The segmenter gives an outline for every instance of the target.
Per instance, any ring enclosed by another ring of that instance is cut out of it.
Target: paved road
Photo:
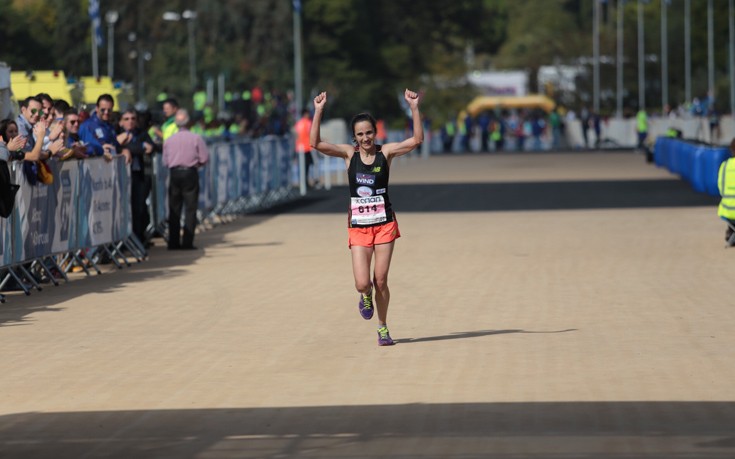
[[[734,326],[729,273],[735,252],[723,248],[724,226],[716,218],[716,199],[693,193],[686,184],[632,154],[577,154],[479,155],[405,159],[394,165],[392,193],[403,235],[398,241],[391,274],[391,332],[400,343],[392,348],[376,347],[375,324],[359,319],[346,244],[345,188],[316,193],[279,211],[248,216],[197,236],[198,253],[153,250],[149,262],[94,278],[78,278],[69,284],[27,297],[13,295],[0,309],[0,458],[274,458],[278,457],[519,458],[730,458],[735,456]]]

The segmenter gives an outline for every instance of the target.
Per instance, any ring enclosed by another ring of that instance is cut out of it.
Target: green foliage
[[[37,68],[45,62],[50,41],[48,34],[48,30],[44,28],[44,22],[28,20],[32,18],[37,18],[41,12],[40,5],[34,4],[21,9],[14,8],[12,0],[0,0],[0,41],[3,45],[0,59],[11,65],[17,70],[29,70]]]
[[[543,7],[539,7],[539,2],[532,0],[516,0],[509,8],[509,16],[515,19],[508,24],[508,38],[503,44],[498,55],[498,65],[507,68],[528,68],[536,71],[540,65],[548,65],[557,60],[578,55],[586,50],[580,49],[583,42],[586,46],[589,40],[583,40],[582,31],[575,26],[574,16],[563,8],[566,0],[547,0],[543,2]]]
[[[490,69],[529,69],[532,83],[539,65],[572,64],[592,54],[592,0],[302,0],[302,25],[305,105],[319,91],[326,90],[330,93],[329,116],[347,117],[364,110],[400,124],[404,116],[400,107],[400,95],[406,86],[424,92],[423,112],[439,124],[459,110],[475,95],[463,80],[468,71]],[[198,18],[193,22],[198,82],[224,74],[229,88],[238,91],[255,85],[284,92],[294,87],[293,16],[291,0],[160,0],[156,2],[120,0],[102,3],[102,16],[114,5],[120,16],[114,30],[115,77],[138,87],[140,75],[145,80],[145,96],[150,102],[163,87],[186,104],[192,91],[189,79],[188,23],[163,21],[163,12],[197,8]],[[58,68],[73,76],[91,75],[90,25],[87,13],[88,0],[0,0],[0,42],[4,44],[0,58],[17,70]],[[672,102],[683,101],[683,2],[676,1],[669,8],[669,81]],[[707,82],[706,1],[692,1],[692,59],[694,95],[705,95]],[[637,0],[623,3],[625,10],[625,79],[629,99],[634,99],[637,89]],[[729,86],[727,79],[727,0],[715,0],[715,20],[717,88],[721,101]],[[660,0],[653,0],[645,6],[646,54],[660,54]],[[607,19],[601,29],[601,54],[616,56],[615,20],[619,1],[608,1]],[[646,63],[647,99],[652,105],[660,94],[660,61]],[[602,88],[615,91],[614,67],[602,65]],[[107,74],[107,48],[99,48],[100,72]],[[148,51],[153,58],[149,61],[139,61]],[[104,36],[107,41],[107,27],[103,20]]]

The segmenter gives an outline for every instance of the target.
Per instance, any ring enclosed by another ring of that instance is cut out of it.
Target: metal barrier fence
[[[720,164],[731,156],[729,148],[725,147],[716,147],[695,142],[665,137],[658,137],[654,147],[654,159],[656,166],[665,167],[671,172],[677,174],[683,179],[690,183],[694,190],[714,196],[720,196],[717,182]]]
[[[289,137],[267,137],[257,140],[244,140],[229,142],[217,142],[209,144],[210,160],[206,166],[199,169],[200,187],[198,210],[199,222],[203,224],[215,223],[224,217],[256,211],[296,197],[295,189],[297,183],[292,174],[293,160],[293,140]],[[148,231],[165,233],[167,225],[168,205],[167,196],[168,170],[162,163],[160,156],[154,156],[154,171],[155,177],[151,194],[151,225]]]
[[[33,288],[42,291],[41,281],[45,279],[57,286],[60,279],[67,280],[66,274],[74,263],[82,267],[88,275],[90,267],[100,273],[97,263],[105,258],[119,267],[130,264],[122,249],[140,261],[144,256],[144,250],[139,241],[132,236],[130,204],[130,173],[121,156],[109,163],[100,158],[60,163],[56,161],[47,161],[54,177],[53,184],[29,184],[19,163],[14,164],[11,172],[14,182],[21,185],[12,215],[6,219],[0,219],[0,291],[13,281],[27,296]]]
[[[130,264],[126,255],[141,262],[146,256],[145,244],[133,235],[130,200],[131,190],[130,170],[121,156],[109,163],[99,158],[65,162],[48,161],[55,181],[50,185],[28,183],[19,163],[12,164],[12,180],[21,186],[12,215],[6,219],[0,218],[0,292],[12,281],[28,296],[32,289],[42,290],[41,280],[58,285],[59,280],[69,281],[66,274],[76,265],[89,275],[91,269],[101,274],[98,264],[102,261],[113,263],[119,268]],[[200,169],[199,222],[205,225],[212,224],[230,216],[259,210],[296,197],[298,181],[294,179],[293,143],[291,137],[273,137],[249,141],[219,142],[210,144],[210,163]],[[167,228],[167,194],[168,170],[163,165],[159,154],[154,159],[154,178],[149,198],[151,221],[148,234],[159,233],[165,237]]]

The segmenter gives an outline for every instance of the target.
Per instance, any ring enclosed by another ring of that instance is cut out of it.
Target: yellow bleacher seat
[[[119,97],[121,91],[115,88],[110,77],[106,76],[101,76],[97,78],[90,76],[81,77],[82,88],[83,86],[84,102],[90,105],[95,105],[99,96],[103,94],[109,94],[113,97],[115,110],[119,110],[118,95]]]
[[[14,97],[18,101],[30,96],[34,96],[40,93],[47,93],[54,99],[63,99],[72,104],[71,90],[74,86],[68,84],[66,77],[63,71],[52,71],[35,71],[31,72],[15,71],[11,71],[11,87]]]

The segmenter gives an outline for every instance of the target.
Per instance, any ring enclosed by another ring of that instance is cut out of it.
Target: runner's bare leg
[[[363,294],[367,294],[371,292],[370,269],[371,261],[373,254],[373,248],[360,246],[351,246],[352,260],[352,264],[356,290]]]
[[[375,258],[374,279],[375,293],[374,297],[377,308],[379,323],[386,324],[387,314],[390,298],[390,293],[388,285],[388,274],[392,257],[395,242],[381,244],[377,244],[374,248]]]

